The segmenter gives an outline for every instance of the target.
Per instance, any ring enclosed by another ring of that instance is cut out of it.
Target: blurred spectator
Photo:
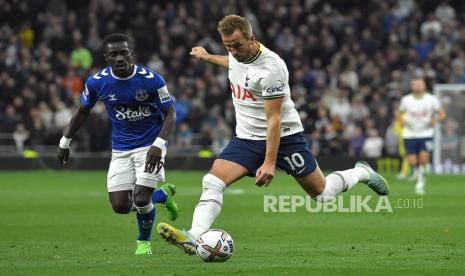
[[[74,31],[73,34],[73,38],[75,45],[74,49],[71,53],[71,59],[70,61],[72,66],[79,70],[80,69],[88,70],[92,65],[92,55],[89,50],[82,45],[82,36],[80,32],[81,31]]]
[[[21,123],[17,125],[14,132],[13,133],[13,139],[17,148],[18,152],[22,152],[23,151],[25,142],[29,139],[30,133],[22,123]]]
[[[139,2],[107,0],[69,1],[52,0],[47,2],[21,1],[21,9],[16,9],[17,1],[6,1],[0,22],[0,132],[30,133],[29,144],[35,144],[40,142],[56,145],[58,132],[67,124],[87,77],[105,66],[101,51],[103,37],[110,32],[124,32],[133,37],[138,50],[137,63],[147,65],[163,75],[170,91],[176,99],[178,137],[169,142],[187,147],[193,143],[217,151],[225,142],[235,123],[227,70],[190,58],[189,51],[192,46],[201,45],[213,54],[227,54],[216,31],[217,20],[227,13],[241,13],[251,20],[257,39],[267,47],[277,52],[286,61],[294,100],[305,127],[305,135],[313,137],[312,150],[319,154],[342,154],[359,155],[364,141],[363,129],[371,133],[374,128],[385,141],[385,152],[392,153],[395,142],[389,122],[399,98],[409,92],[411,79],[416,76],[424,76],[430,84],[450,82],[465,83],[465,21],[458,16],[465,12],[462,1],[442,1],[424,2],[411,0],[363,2],[363,7],[347,5],[339,1],[226,1],[171,1]],[[102,112],[103,106],[95,105],[85,128],[76,140],[79,149],[96,151],[107,150],[111,126]],[[28,16],[18,16],[13,10],[28,10]],[[221,127],[222,135],[211,129]]]
[[[16,113],[16,109],[11,105],[7,105],[5,109],[5,113],[1,118],[1,128],[3,132],[8,132],[12,133],[17,127],[17,126],[22,120],[21,116]]]
[[[223,119],[219,117],[219,119],[216,126],[215,127],[215,131],[213,132],[213,136],[212,149],[215,154],[219,154],[226,146],[229,142],[232,135],[232,132],[228,125],[226,125]]]
[[[182,148],[188,148],[192,145],[193,133],[188,124],[184,123],[181,123],[179,127],[179,129],[176,136],[176,145]]]
[[[354,133],[349,142],[349,156],[354,157],[360,157],[361,155],[362,149],[365,139],[362,128],[358,126],[354,129]]]
[[[436,9],[435,11],[435,15],[439,20],[442,24],[452,24],[455,18],[455,11],[453,7],[448,4],[448,1],[444,0],[442,0],[440,4]]]
[[[368,137],[364,140],[362,148],[362,156],[369,158],[378,158],[382,157],[383,145],[383,138],[380,137],[377,130],[373,128],[367,130]]]
[[[55,127],[61,132],[63,129],[69,122],[71,118],[72,114],[69,108],[68,109],[62,101],[57,101],[55,104],[55,108],[56,110],[54,114],[54,119],[53,119]]]

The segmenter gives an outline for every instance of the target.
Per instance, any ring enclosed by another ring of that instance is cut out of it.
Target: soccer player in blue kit
[[[115,33],[105,37],[103,43],[103,53],[105,61],[109,66],[88,78],[81,96],[81,104],[72,117],[68,126],[64,131],[57,150],[57,156],[62,166],[67,163],[70,153],[69,147],[71,140],[87,118],[92,108],[97,101],[102,101],[105,105],[112,122],[112,156],[107,177],[107,186],[111,205],[115,213],[126,214],[135,209],[137,213],[139,233],[135,255],[152,254],[150,241],[152,229],[155,218],[155,210],[154,203],[163,204],[170,220],[176,220],[179,211],[173,197],[175,193],[175,186],[171,184],[165,184],[155,191],[158,182],[164,182],[164,157],[166,153],[167,138],[173,130],[175,123],[175,112],[174,105],[163,78],[149,68],[133,64],[133,48],[132,40],[124,34]]]

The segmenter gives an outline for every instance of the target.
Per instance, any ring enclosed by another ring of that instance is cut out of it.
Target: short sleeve
[[[155,80],[155,103],[158,108],[163,110],[166,109],[173,104],[173,101],[163,78],[157,74],[156,75],[154,82]]]
[[[441,109],[441,105],[438,98],[436,97],[431,98],[434,100],[432,102],[433,108],[436,112],[437,111],[440,109]]]
[[[280,98],[285,96],[286,89],[287,83],[287,79],[283,72],[279,72],[279,70],[272,70],[266,72],[261,78],[260,82],[261,86],[261,90],[262,96],[266,99]]]
[[[92,108],[94,106],[98,99],[97,95],[92,86],[91,82],[88,79],[85,84],[84,90],[82,92],[80,98],[81,103],[86,107]]]

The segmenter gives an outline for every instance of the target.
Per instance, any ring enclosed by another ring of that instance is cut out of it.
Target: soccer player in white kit
[[[426,86],[423,78],[414,78],[411,82],[412,93],[405,95],[401,100],[396,116],[403,126],[403,137],[410,167],[414,169],[414,174],[417,180],[415,190],[416,194],[423,195],[424,193],[426,167],[429,161],[430,155],[432,148],[432,140],[434,132],[433,126],[445,119],[445,114],[436,96],[426,92]]]
[[[302,123],[290,95],[289,76],[285,62],[276,54],[254,39],[250,22],[245,18],[235,15],[228,15],[219,22],[218,29],[224,45],[229,52],[228,56],[210,55],[203,47],[194,47],[190,54],[201,60],[213,63],[229,69],[228,74],[237,122],[236,135],[215,161],[209,173],[205,175],[202,181],[203,192],[194,212],[190,231],[180,230],[166,223],[159,223],[157,230],[165,240],[181,248],[188,254],[195,254],[195,241],[200,235],[209,230],[222,208],[224,191],[228,186],[244,176],[255,177],[255,184],[260,187],[269,185],[273,179],[277,165],[293,177],[310,196],[320,202],[333,199],[338,193],[346,191],[359,182],[363,182],[380,195],[388,195],[388,183],[365,162],[358,162],[353,169],[331,173],[325,178],[320,170],[303,134]]]

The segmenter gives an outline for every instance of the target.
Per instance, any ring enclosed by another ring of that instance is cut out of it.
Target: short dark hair
[[[127,42],[130,49],[134,49],[134,45],[132,39],[128,36],[122,33],[111,33],[113,34],[109,34],[103,38],[103,46],[105,47],[108,45],[106,44],[117,42]]]
[[[237,29],[242,32],[242,33],[245,38],[249,38],[252,33],[252,27],[250,21],[243,17],[237,15],[231,14],[233,15],[228,15],[221,19],[218,24],[217,29],[221,35],[230,35]]]

